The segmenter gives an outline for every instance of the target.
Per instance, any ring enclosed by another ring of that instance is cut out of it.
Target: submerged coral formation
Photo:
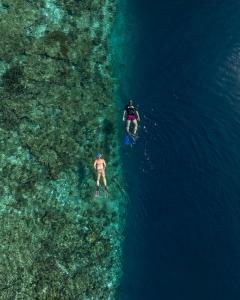
[[[0,196],[0,299],[56,299],[114,299],[121,272],[121,248],[124,213],[124,199],[119,188],[121,178],[116,121],[116,109],[113,95],[112,64],[108,41],[116,11],[116,3],[112,0],[0,0],[0,99],[1,103],[0,116],[0,175],[1,179]],[[97,151],[103,152],[106,160],[110,194],[108,199],[94,197],[95,177],[93,162]]]

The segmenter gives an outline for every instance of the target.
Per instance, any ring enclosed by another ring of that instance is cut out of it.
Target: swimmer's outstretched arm
[[[106,163],[104,159],[103,162],[104,168],[106,168]]]
[[[124,110],[123,115],[123,121],[125,121],[126,110]]]
[[[136,113],[138,121],[140,121],[140,117],[138,111],[136,111]]]

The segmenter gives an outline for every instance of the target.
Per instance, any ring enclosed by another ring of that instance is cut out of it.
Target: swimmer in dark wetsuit
[[[133,106],[133,101],[131,100],[129,100],[128,104],[125,106],[123,116],[123,120],[124,122],[127,118],[126,129],[127,133],[129,133],[129,130],[131,122],[135,123],[134,124],[133,134],[136,135],[138,126],[138,121],[140,121],[140,117],[137,108]]]

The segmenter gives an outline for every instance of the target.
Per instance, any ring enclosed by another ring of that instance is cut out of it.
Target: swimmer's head
[[[129,100],[128,104],[131,105],[133,105],[133,101],[131,100]]]
[[[102,154],[101,153],[97,153],[96,157],[98,158],[98,159],[102,157]]]

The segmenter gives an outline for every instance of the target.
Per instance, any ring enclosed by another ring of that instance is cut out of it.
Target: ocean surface
[[[131,53],[133,65],[132,73],[125,77],[129,90],[129,94],[124,90],[122,94],[123,102],[127,102],[128,98],[132,98],[138,106],[141,117],[138,143],[133,147],[123,148],[123,159],[129,196],[128,215],[124,253],[124,274],[120,291],[120,299],[125,300],[145,299],[178,300],[240,300],[240,30],[240,1],[192,1],[182,0],[158,1],[130,0],[128,14],[131,12],[134,20],[134,49]]]

